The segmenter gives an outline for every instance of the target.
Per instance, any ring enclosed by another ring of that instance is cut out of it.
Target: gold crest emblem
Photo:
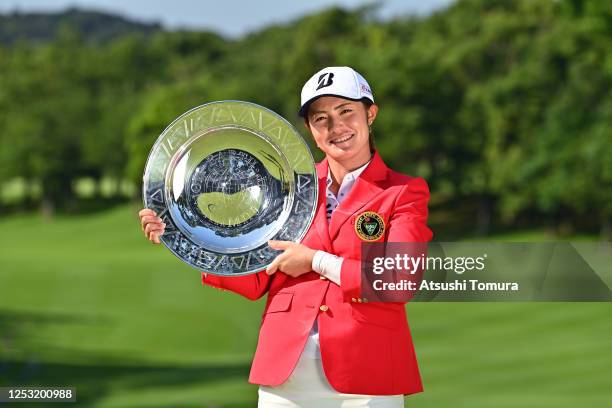
[[[376,241],[382,236],[385,230],[385,225],[381,216],[375,212],[371,211],[366,211],[357,217],[355,224],[355,231],[360,238],[365,241]]]

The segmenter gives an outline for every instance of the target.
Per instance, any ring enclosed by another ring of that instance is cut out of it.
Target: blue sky
[[[163,1],[157,0],[0,0],[0,14],[18,10],[22,12],[35,11],[58,11],[72,6],[83,8],[115,12],[131,18],[143,21],[157,21],[169,28],[188,28],[209,29],[230,36],[238,36],[270,24],[287,22],[304,14],[310,13],[334,5],[339,5],[349,8],[354,8],[373,1],[355,0],[310,0],[306,1],[276,0],[216,0],[212,1],[180,0]],[[449,4],[454,0],[388,0],[383,2],[380,15],[384,18],[408,14],[424,15]]]

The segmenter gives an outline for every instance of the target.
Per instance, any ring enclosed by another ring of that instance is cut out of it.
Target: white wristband
[[[312,266],[312,270],[327,278],[338,285],[340,285],[341,267],[344,259],[335,255],[328,253],[324,251],[318,250],[313,257]]]

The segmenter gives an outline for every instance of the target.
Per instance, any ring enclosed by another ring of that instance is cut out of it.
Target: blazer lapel
[[[335,239],[342,225],[353,215],[379,194],[383,189],[380,182],[386,179],[387,171],[387,167],[382,160],[376,150],[370,164],[360,175],[346,198],[336,209],[332,214],[331,223],[329,227],[329,238]],[[327,165],[325,169],[327,172]]]
[[[325,159],[317,165],[318,191],[318,198],[317,209],[314,220],[315,226],[324,248],[327,252],[331,252],[332,248],[327,217],[326,206],[326,184],[328,169],[327,159]]]

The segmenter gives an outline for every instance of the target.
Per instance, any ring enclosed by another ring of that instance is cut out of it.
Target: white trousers
[[[356,408],[366,407],[389,408],[404,408],[404,395],[378,396],[339,393],[331,387],[325,376],[317,345],[315,345],[310,338],[291,376],[282,384],[276,387],[260,386],[259,393],[258,408],[279,408],[283,407],[302,408]]]

